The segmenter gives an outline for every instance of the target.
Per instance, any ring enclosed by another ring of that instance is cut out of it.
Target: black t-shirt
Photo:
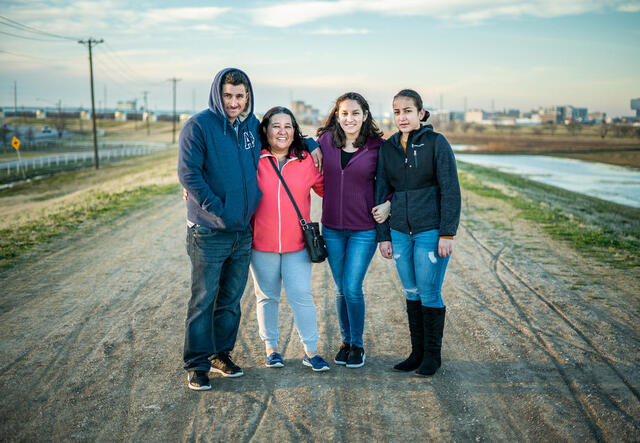
[[[351,152],[346,152],[343,150],[341,150],[341,164],[343,171],[350,160],[357,151]]]

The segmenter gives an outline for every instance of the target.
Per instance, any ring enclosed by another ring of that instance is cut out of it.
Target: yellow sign
[[[11,145],[13,146],[16,151],[19,150],[20,144],[20,140],[16,137],[14,136],[12,139]]]

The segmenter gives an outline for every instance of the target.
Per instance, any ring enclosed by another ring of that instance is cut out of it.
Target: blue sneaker
[[[272,352],[271,354],[267,356],[265,354],[265,365],[268,367],[272,368],[276,368],[283,367],[284,365],[283,360],[280,354],[276,352]]]
[[[327,371],[331,369],[328,364],[321,356],[317,355],[311,358],[309,358],[306,353],[302,361],[303,365],[311,367],[313,371],[318,372]]]

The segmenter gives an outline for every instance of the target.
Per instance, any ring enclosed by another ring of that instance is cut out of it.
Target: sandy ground
[[[244,369],[245,376],[235,379],[213,378],[213,391],[198,393],[187,390],[181,358],[185,314],[189,293],[189,265],[184,246],[185,230],[183,201],[177,196],[158,197],[153,206],[93,230],[91,234],[66,237],[53,244],[54,253],[32,253],[21,263],[0,277],[0,417],[2,440],[36,440],[373,441],[640,441],[640,314],[638,269],[622,272],[596,262],[554,242],[535,227],[510,217],[508,208],[495,201],[465,195],[463,219],[443,289],[448,308],[443,347],[443,367],[434,377],[426,379],[390,370],[409,350],[403,294],[392,262],[375,255],[366,279],[367,322],[365,331],[366,365],[358,370],[332,365],[330,372],[316,374],[301,365],[302,348],[286,302],[280,308],[281,345],[286,367],[273,370],[263,367],[263,346],[258,336],[252,283],[248,284],[242,302],[243,318],[234,358]],[[314,265],[313,286],[318,312],[321,352],[331,360],[340,343],[333,296],[334,287],[327,263]],[[493,231],[491,220],[510,220],[511,230]],[[314,201],[315,219],[320,206]]]

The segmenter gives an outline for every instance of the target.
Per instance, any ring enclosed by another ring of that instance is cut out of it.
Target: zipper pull
[[[414,148],[413,155],[414,153],[414,164],[416,168],[418,167],[417,156],[417,152]]]

